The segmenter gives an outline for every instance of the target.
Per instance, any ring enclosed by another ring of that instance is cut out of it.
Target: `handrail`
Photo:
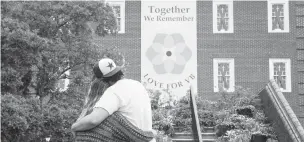
[[[191,110],[192,124],[192,130],[194,138],[194,141],[198,142],[202,142],[202,138],[201,131],[199,123],[198,115],[197,110],[197,106],[196,102],[195,97],[193,86],[191,86],[190,91],[190,106]]]
[[[290,106],[280,89],[276,82],[274,80],[270,80],[270,83],[267,84],[266,89],[269,93],[269,95],[276,108],[280,112],[279,114],[280,116],[283,120],[284,125],[286,128],[291,130],[292,131],[288,131],[289,135],[297,142],[304,142],[304,130],[301,124],[297,118],[297,117]]]

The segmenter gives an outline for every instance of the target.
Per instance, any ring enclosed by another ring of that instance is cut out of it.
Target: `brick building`
[[[204,98],[213,100],[217,98],[217,93],[220,85],[229,91],[234,91],[233,86],[241,86],[247,88],[251,88],[257,93],[263,89],[271,77],[275,79],[281,88],[283,93],[303,125],[304,123],[304,2],[298,1],[288,1],[284,0],[276,1],[272,0],[266,1],[232,1],[226,0],[225,2],[207,1],[196,1],[197,16],[197,56],[198,94],[203,96]],[[119,48],[121,52],[125,54],[126,61],[128,62],[126,76],[141,81],[141,1],[116,1],[111,3],[116,10],[120,31],[118,35],[101,38],[96,38],[96,42],[103,46],[103,48],[110,48],[115,46]]]

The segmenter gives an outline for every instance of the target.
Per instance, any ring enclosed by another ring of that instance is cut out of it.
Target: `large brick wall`
[[[120,51],[121,52],[125,55],[126,63],[127,61],[126,70],[126,77],[140,81],[141,77],[141,39],[141,2],[139,1],[126,1],[125,6],[125,33],[123,34],[118,34],[115,36],[108,36],[97,39],[96,38],[96,42],[100,44],[103,48],[107,48],[118,47]]]
[[[296,37],[297,57],[297,64],[298,70],[297,68],[298,74],[298,81],[297,79],[298,87],[298,93],[299,95],[297,100],[298,100],[299,107],[298,107],[296,111],[298,112],[298,117],[303,126],[304,126],[304,1],[297,1],[296,4],[295,8],[296,14],[296,28],[297,32]]]
[[[299,106],[298,87],[297,56],[301,56],[297,51],[296,34],[300,31],[296,31],[295,2],[289,2],[290,33],[268,33],[267,12],[267,1],[234,1],[234,33],[224,34],[213,34],[212,11],[212,1],[197,1],[197,31],[198,79],[199,95],[212,100],[218,97],[213,91],[213,58],[234,58],[235,66],[235,85],[253,89],[256,93],[260,92],[269,80],[269,58],[291,58],[291,69],[292,93],[284,93],[285,96],[292,108],[294,108],[296,114],[300,114]],[[133,79],[140,80],[141,56],[141,13],[141,1],[126,1],[125,10],[126,8],[125,21],[125,33],[114,36],[109,36],[102,38],[96,39],[103,48],[110,48],[116,46],[125,54],[128,63],[127,67],[126,76]]]
[[[218,34],[214,34],[212,28],[212,1],[197,1],[198,35],[198,73],[200,93],[207,98],[212,99],[214,95],[213,90],[213,77],[212,73],[213,67],[213,58],[234,58],[235,64],[235,85],[253,89],[254,91],[259,92],[269,80],[269,58],[291,58],[292,76],[292,90],[293,92],[297,90],[294,80],[296,79],[295,72],[296,54],[295,39],[294,35],[295,31],[295,20],[293,15],[294,13],[294,5],[290,4],[290,33],[268,33],[267,6],[267,1],[251,1],[247,2],[241,1],[234,1],[234,33]],[[288,99],[292,100],[291,93],[285,93]]]

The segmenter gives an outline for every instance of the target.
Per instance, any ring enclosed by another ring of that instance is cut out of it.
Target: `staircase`
[[[215,130],[214,127],[204,127],[204,132],[201,133],[203,142],[215,142],[216,140]],[[174,133],[176,134],[172,137],[172,141],[175,142],[195,142],[195,141],[193,137],[192,133]]]
[[[192,123],[191,125],[192,129],[192,133],[175,133],[173,137],[170,139],[174,142],[216,142],[216,136],[214,127],[202,127],[201,129],[199,122],[197,111],[197,106],[195,98],[193,92],[193,86],[191,86],[190,89],[190,104]]]

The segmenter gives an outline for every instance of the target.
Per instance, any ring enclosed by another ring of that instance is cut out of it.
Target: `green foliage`
[[[246,116],[250,117],[254,117],[253,116],[256,110],[254,106],[250,105],[246,106],[238,107],[236,110],[237,114]]]
[[[40,116],[35,114],[40,111],[40,108],[35,104],[40,101],[38,101],[34,98],[26,99],[19,96],[15,96],[10,94],[6,95],[2,95],[1,102],[1,132],[2,138],[1,136],[1,141],[17,141],[26,136],[27,135],[29,135],[26,130],[31,129],[38,133],[39,135],[39,128],[36,127],[36,125],[30,125],[33,124],[42,123],[38,121],[40,118],[34,117],[31,116]]]
[[[210,111],[198,110],[198,115],[200,126],[209,127],[215,126],[216,125],[215,121],[216,123],[216,117],[212,111]]]
[[[24,141],[44,141],[45,137],[47,137],[51,135],[52,139],[58,141],[67,140],[71,141],[72,135],[69,130],[72,124],[77,118],[81,110],[82,102],[84,96],[82,96],[71,89],[66,92],[55,92],[51,95],[47,103],[45,100],[40,101],[39,97],[23,97],[19,95],[14,95],[10,94],[2,95],[1,104],[1,127],[1,141],[9,141],[13,142]]]
[[[236,86],[234,92],[228,92],[222,91],[224,92],[219,92],[221,97],[217,102],[216,110],[223,110],[233,108],[237,106],[242,106],[251,105],[255,106],[255,107],[260,105],[260,103],[258,100],[258,95],[254,93],[251,89],[245,88],[238,86]]]
[[[222,142],[237,142],[250,141],[253,134],[259,134],[276,139],[274,131],[270,123],[267,123],[267,119],[262,111],[260,99],[253,93],[250,90],[238,87],[234,93],[221,92],[222,98],[218,101],[215,107],[219,111],[215,114],[217,118],[216,123],[217,123],[216,128],[216,134],[218,137],[217,141]]]
[[[15,94],[19,93],[24,94],[29,86],[35,88],[37,95],[42,97],[47,94],[56,90],[55,84],[59,79],[64,78],[63,74],[68,70],[77,67],[82,66],[81,70],[84,72],[90,72],[93,63],[102,56],[100,47],[92,41],[93,37],[97,35],[103,36],[109,33],[115,33],[116,29],[116,22],[112,9],[107,5],[100,1],[83,2],[77,1],[1,1],[1,8],[1,65],[3,72],[0,73],[3,77],[1,82],[2,92],[9,92]],[[96,24],[97,28],[91,26],[90,22]]]
[[[151,103],[151,109],[153,110],[157,110],[159,107],[159,103],[161,92],[157,91],[149,90],[148,91],[150,97]]]
[[[1,22],[1,74],[2,78],[1,83],[1,92],[8,92],[15,93],[20,90],[22,91],[26,88],[25,83],[29,81],[24,78],[28,77],[32,78],[28,74],[31,69],[31,64],[37,64],[38,62],[36,56],[40,46],[46,46],[46,43],[44,39],[35,34],[30,31],[29,26],[25,23],[19,21],[15,19],[5,18]]]
[[[1,92],[2,96],[1,103],[2,111],[1,120],[1,141],[9,141],[13,142],[26,141],[44,141],[45,137],[51,136],[51,141],[72,141],[72,134],[69,130],[72,124],[78,117],[80,113],[84,98],[87,92],[89,83],[92,77],[92,64],[102,57],[112,57],[118,65],[124,65],[124,59],[122,54],[116,48],[108,49],[101,49],[94,41],[94,37],[103,36],[116,33],[116,21],[111,7],[100,1],[1,1]],[[56,86],[59,79],[69,78],[71,82],[67,91],[63,92],[59,92]],[[67,70],[71,70],[71,75],[66,77],[65,73]]]
[[[216,134],[218,137],[217,142],[239,142],[250,141],[252,135],[259,134],[265,135],[274,139],[276,139],[274,131],[264,114],[261,108],[261,102],[257,95],[247,88],[237,87],[235,92],[220,92],[221,98],[217,101],[209,101],[204,99],[200,96],[196,97],[197,106],[199,122],[201,127],[205,126],[210,127],[216,126]],[[188,94],[179,100],[175,104],[173,108],[159,107],[159,100],[162,94],[160,92],[149,90],[150,94],[153,112],[153,129],[158,130],[158,137],[161,138],[172,135],[176,132],[192,132],[191,128],[192,122],[190,106],[190,96]]]
[[[186,101],[186,96],[179,101],[177,106],[174,110],[172,114],[174,117],[173,124],[174,122],[174,127],[176,127],[176,131],[179,132],[183,132],[187,131],[188,132],[192,132],[191,128],[192,120],[191,116],[190,103]]]
[[[159,136],[171,135],[174,133],[173,122],[172,111],[172,107],[168,107],[163,104],[160,97],[162,94],[162,92],[158,90],[153,90],[147,89],[150,97],[151,102],[152,116],[152,122],[153,122],[152,126],[154,130],[156,130]]]
[[[160,97],[163,94],[159,91],[157,91],[149,90],[150,94],[152,108],[153,114],[153,128],[157,130],[162,131],[166,134],[171,135],[175,133],[176,132],[191,132],[191,126],[192,122],[190,106],[190,99],[189,94],[181,98],[180,100],[176,101],[174,99],[170,99],[165,103],[168,104],[174,104],[174,106],[168,107],[161,107],[159,106],[163,106],[158,103],[163,101],[159,101]],[[215,126],[216,118],[216,117],[211,110],[213,109],[215,103],[201,99],[200,97],[196,97],[196,99],[198,106],[198,110],[199,122],[201,126]],[[169,94],[164,94],[167,95],[171,95]]]

